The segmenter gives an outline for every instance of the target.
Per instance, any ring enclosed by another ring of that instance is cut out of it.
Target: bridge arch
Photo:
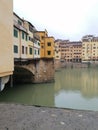
[[[35,75],[33,70],[25,66],[21,66],[15,65],[14,68],[13,79],[14,83],[32,83],[34,79],[34,77]]]

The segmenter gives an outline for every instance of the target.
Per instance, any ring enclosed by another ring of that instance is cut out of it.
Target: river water
[[[15,103],[19,103],[31,105],[45,106],[56,107],[68,108],[86,110],[97,110],[98,112],[98,68],[68,68],[66,69],[62,69],[57,72],[55,72],[55,81],[54,83],[36,84],[32,84],[16,85],[15,84],[13,88],[9,87],[6,87],[0,94],[0,102]]]

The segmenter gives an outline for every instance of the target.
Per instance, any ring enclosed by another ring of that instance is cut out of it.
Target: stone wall
[[[61,64],[60,59],[55,59],[54,62],[55,69],[56,71],[60,69],[61,68]]]
[[[65,66],[63,67],[68,68],[87,68],[88,66],[88,64],[81,63],[77,62],[65,62]]]
[[[54,59],[41,59],[39,60],[41,61],[37,62],[36,67],[36,74],[35,74],[33,82],[35,83],[39,83],[52,82],[54,81],[54,72],[55,74],[54,65]]]
[[[61,68],[86,68],[90,66],[92,65],[90,63],[90,65],[86,63],[72,62],[67,62],[64,60],[55,60],[55,70],[57,71]],[[94,64],[93,65],[94,67]]]

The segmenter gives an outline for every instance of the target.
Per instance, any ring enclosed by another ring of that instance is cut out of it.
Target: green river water
[[[0,94],[0,102],[15,103],[20,103],[30,105],[46,106],[53,107],[57,107],[68,108],[86,110],[97,110],[98,112],[98,68],[70,68],[68,69],[62,69],[57,72],[55,72],[55,82],[53,83],[37,84],[33,84],[15,85],[12,89],[10,86],[5,88]]]

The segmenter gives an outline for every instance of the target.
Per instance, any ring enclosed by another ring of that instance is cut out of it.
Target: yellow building
[[[54,58],[54,37],[45,37],[45,56],[48,58]]]
[[[43,58],[54,58],[54,37],[49,37],[48,34],[47,30],[43,31],[37,31],[38,36],[39,34],[40,40],[40,47],[41,45],[40,52],[40,57]]]
[[[0,41],[0,89],[1,91],[4,87],[5,83],[9,80],[9,76],[13,74],[13,36],[12,38],[13,34],[13,0],[8,1],[6,0],[0,0],[0,38],[1,36]]]
[[[82,62],[97,62],[98,60],[98,37],[94,37],[93,35],[87,35],[83,37],[82,40]]]

